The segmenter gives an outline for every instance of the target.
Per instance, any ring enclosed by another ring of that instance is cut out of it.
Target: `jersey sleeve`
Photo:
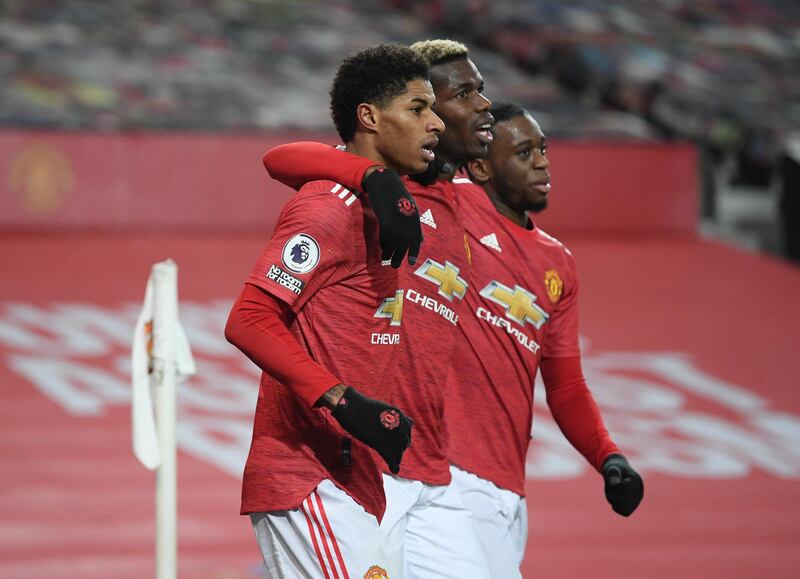
[[[361,190],[365,173],[370,167],[381,166],[374,161],[324,144],[313,142],[298,142],[278,146],[266,152],[263,158],[263,164],[271,177],[295,189],[300,189],[305,183],[316,180],[325,179],[339,183],[351,190]]]
[[[542,358],[568,358],[580,356],[578,325],[578,281],[574,261],[570,254],[565,254],[565,274],[562,282],[557,271],[552,276],[550,283],[556,285],[553,289],[554,295],[560,291],[560,297],[550,319],[542,350]],[[562,288],[558,291],[558,285],[563,283]]]
[[[332,192],[337,184],[325,181],[317,181],[303,186],[298,194],[289,201],[280,215],[272,237],[262,252],[246,282],[264,290],[285,303],[296,314],[319,289],[340,279],[353,268],[355,237],[358,232],[354,226],[354,212],[360,210],[360,204],[348,205]]]
[[[599,409],[584,379],[579,358],[554,358],[542,360],[540,368],[546,392],[548,406],[557,425],[568,440],[598,472],[602,469],[602,464],[609,455],[621,452],[610,437]]]
[[[258,367],[289,387],[310,406],[314,406],[321,396],[340,381],[314,361],[307,352],[292,335],[287,327],[291,316],[286,305],[272,296],[246,283],[231,311],[225,329],[225,338],[249,357]]]

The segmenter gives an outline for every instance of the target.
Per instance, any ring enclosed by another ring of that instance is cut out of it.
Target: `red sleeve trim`
[[[266,152],[263,157],[263,164],[271,177],[297,190],[307,182],[318,180],[328,180],[336,182],[354,191],[362,191],[362,183],[366,172],[369,168],[381,165],[374,161],[324,144],[313,142],[298,142],[278,146]]]
[[[286,322],[292,314],[287,305],[255,286],[246,284],[230,313],[225,330],[226,339],[238,348],[262,370],[289,387],[309,405],[313,406],[326,391],[341,382],[312,360],[308,353],[296,340],[287,328]]]
[[[586,384],[582,371],[579,356],[569,358],[545,358],[540,361],[540,370],[545,386],[548,405],[555,420],[562,432],[575,449],[579,451],[596,470],[600,472],[604,461],[611,454],[621,452],[612,441],[603,421],[600,411]]]

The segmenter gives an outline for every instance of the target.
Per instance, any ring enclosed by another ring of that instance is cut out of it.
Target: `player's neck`
[[[429,164],[428,168],[425,172],[411,176],[411,179],[424,186],[428,186],[440,180],[450,181],[454,178],[457,168],[451,163],[443,158],[437,153],[436,158]]]
[[[485,188],[488,197],[499,213],[516,225],[524,229],[528,229],[529,217],[527,211],[517,211],[505,203],[495,192]]]
[[[438,179],[443,180],[452,181],[458,169],[459,164],[453,162],[441,155],[437,155],[436,162],[438,173]]]
[[[388,165],[386,160],[377,150],[369,139],[362,139],[354,138],[354,140],[347,143],[345,143],[345,150],[350,153],[375,161],[376,163],[391,169],[397,169]]]

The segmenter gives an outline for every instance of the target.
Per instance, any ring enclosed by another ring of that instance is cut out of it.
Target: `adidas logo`
[[[432,213],[430,209],[427,209],[420,217],[420,222],[429,226],[435,229],[438,228],[434,220]]]
[[[498,252],[503,252],[499,244],[495,233],[490,233],[480,239],[480,243],[497,251]]]

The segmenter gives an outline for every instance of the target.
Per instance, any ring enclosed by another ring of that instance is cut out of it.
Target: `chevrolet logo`
[[[385,298],[374,315],[374,317],[381,318],[391,318],[390,326],[397,326],[401,325],[403,304],[403,290],[397,290],[395,296],[396,297]]]
[[[485,298],[504,307],[506,311],[506,316],[524,326],[526,322],[530,323],[538,329],[549,319],[549,314],[534,303],[538,297],[517,285],[512,289],[496,281],[491,281],[479,294]]]
[[[453,302],[453,296],[463,299],[468,287],[467,282],[459,276],[460,269],[448,261],[446,261],[444,266],[429,258],[415,271],[415,274],[420,276],[438,285],[438,294]]]

